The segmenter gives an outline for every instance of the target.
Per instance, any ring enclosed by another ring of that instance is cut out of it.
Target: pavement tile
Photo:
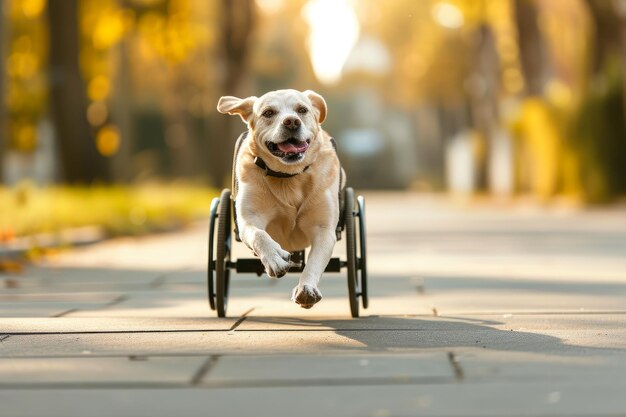
[[[43,390],[0,390],[0,402],[5,410],[11,410],[11,417],[32,417],[44,415],[51,417],[108,417],[112,415],[122,415],[130,417],[165,416],[190,417],[212,415],[223,417],[252,415],[277,417],[298,415],[302,417],[337,416],[371,417],[390,416],[455,416],[462,417],[541,416],[602,417],[623,415],[626,404],[623,388],[611,382],[593,381],[573,381],[560,382],[535,380],[524,382],[501,382],[474,384],[459,383],[447,384],[399,384],[364,386],[322,386],[253,388],[167,389],[152,390],[146,389],[71,390],[65,389]],[[590,383],[595,388],[590,391]]]
[[[102,283],[111,284],[121,284],[128,283],[148,285],[168,270],[127,269],[112,267],[108,268],[86,267],[50,267],[32,266],[27,268],[24,274],[18,278],[21,281],[30,281],[42,286],[61,286],[78,284],[79,285],[86,285]]]
[[[282,331],[289,330],[308,331],[331,330],[335,331],[348,330],[413,330],[417,331],[430,330],[463,330],[467,328],[466,321],[461,318],[437,319],[430,315],[412,316],[367,316],[356,319],[347,318],[343,316],[286,317],[268,317],[255,315],[256,309],[238,327],[238,331]]]
[[[136,283],[129,281],[118,283],[95,282],[89,283],[68,283],[56,285],[52,283],[41,284],[33,280],[30,281],[21,277],[12,281],[10,288],[4,288],[0,280],[0,288],[3,293],[11,295],[36,294],[43,293],[53,295],[59,293],[63,294],[70,293],[87,293],[130,292],[144,290],[152,287],[144,283]]]
[[[232,287],[229,302],[247,305],[255,308],[251,316],[288,316],[309,317],[313,315],[318,316],[332,316],[341,313],[350,318],[350,312],[346,277],[344,273],[324,276],[320,284],[320,289],[324,298],[311,310],[302,309],[290,300],[292,290],[297,284],[297,274],[291,274],[279,280],[271,280],[262,277],[256,285],[249,281],[245,287]],[[404,276],[390,276],[378,277],[374,276],[369,279],[370,305],[369,309],[360,309],[363,316],[375,315],[428,314],[432,313],[432,304],[426,296],[419,296],[416,282],[413,278]],[[235,277],[232,282],[237,282]]]
[[[141,357],[93,358],[84,356],[75,358],[22,358],[0,359],[0,388],[28,388],[52,386],[59,388],[65,386],[85,387],[90,385],[107,384],[111,386],[129,384],[152,384],[156,386],[171,384],[189,384],[196,372],[208,358],[204,357],[182,357],[178,358],[158,357]]]
[[[0,319],[0,328],[2,332],[11,334],[66,333],[122,332],[132,333],[137,332],[182,331],[202,331],[229,330],[235,322],[236,318],[225,319],[205,318],[137,317],[118,318],[114,317],[92,318],[65,316],[56,318],[10,318]]]
[[[0,305],[5,302],[36,302],[40,301],[47,302],[58,302],[77,301],[81,302],[88,301],[101,301],[104,299],[118,298],[124,294],[120,292],[115,293],[97,292],[57,292],[50,293],[42,292],[24,292],[18,293],[11,291],[7,291],[0,295]]]
[[[233,315],[237,312],[254,307],[251,316],[276,317],[296,317],[303,318],[324,316],[331,317],[336,317],[340,315],[346,319],[351,319],[348,295],[332,297],[322,293],[324,298],[311,309],[304,309],[290,300],[290,292],[284,292],[279,296],[267,296],[261,295],[254,297],[247,297],[232,295],[229,301],[229,308],[228,315],[231,316],[231,308],[233,308]],[[364,317],[381,315],[432,314],[432,308],[426,302],[421,303],[414,297],[381,298],[375,297],[370,299],[370,308],[361,310],[360,315]]]
[[[91,268],[47,268],[43,266],[32,266],[27,268],[23,274],[11,276],[11,287],[3,290],[3,295],[10,296],[29,294],[49,294],[86,293],[110,293],[131,292],[153,288],[154,283],[164,271],[135,270]]]
[[[192,293],[172,292],[157,290],[146,292],[128,294],[124,300],[106,309],[98,310],[78,310],[71,313],[71,317],[96,318],[108,317],[129,318],[137,317],[146,318],[160,317],[167,318],[205,318],[209,319],[218,317],[216,312],[210,309],[206,294],[206,288],[201,292],[197,291]],[[254,305],[237,302],[229,303],[228,314],[229,318],[238,318]]]
[[[458,353],[455,358],[462,370],[464,378],[469,382],[476,381],[492,381],[496,379],[504,381],[518,381],[540,379],[544,381],[565,381],[574,379],[612,381],[617,385],[623,385],[626,381],[626,351],[615,355],[565,355],[557,353],[550,354],[543,352],[514,352],[502,351],[498,352],[474,350]]]
[[[8,302],[4,301],[0,302],[0,317],[53,317],[77,309],[87,310],[90,309],[100,309],[105,307],[116,300],[118,296],[107,298],[103,296],[100,302],[94,301],[90,302],[80,301],[30,301]]]
[[[409,353],[432,349],[451,351],[458,349],[483,349],[499,351],[561,353],[571,355],[610,355],[623,353],[626,329],[616,330],[606,334],[599,334],[597,329],[561,330],[538,332],[501,330],[479,325],[467,325],[461,330],[456,322],[448,328],[445,322],[438,321],[438,328],[426,326],[421,330],[353,330],[347,329],[320,331],[300,331],[296,330],[272,331],[246,331],[242,330],[226,331],[174,332],[75,334],[13,335],[0,344],[0,354],[7,356],[79,356],[85,351],[95,355],[234,354],[281,354],[306,353],[314,354],[385,352]]]
[[[435,380],[451,382],[455,377],[446,355],[442,352],[408,356],[368,355],[349,356],[319,355],[286,355],[276,356],[272,355],[262,356],[253,355],[243,356],[221,356],[203,382],[212,386],[222,386],[227,385],[236,386],[247,385],[268,386],[279,384],[290,386],[320,384],[350,385],[356,383],[390,383],[409,380],[420,381],[424,383]]]
[[[279,337],[272,333],[260,332],[244,332],[211,331],[207,332],[172,332],[85,334],[21,335],[13,335],[0,344],[0,355],[10,357],[38,356],[37,357],[79,356],[84,354],[102,356],[152,355],[203,355],[212,354],[291,353],[295,352],[312,353],[323,351],[342,351],[363,350],[365,346],[357,340],[330,332],[313,332],[305,334],[285,332]]]
[[[480,312],[487,313],[544,312],[567,312],[602,311],[608,312],[615,311],[623,311],[626,307],[626,294],[616,294],[600,296],[592,294],[548,294],[538,291],[475,290],[473,291],[459,291],[435,294],[429,293],[429,304],[441,314],[447,315],[468,314]]]
[[[59,268],[85,268],[139,270],[159,271],[178,270],[197,267],[205,262],[207,251],[207,235],[208,223],[203,221],[192,227],[179,231],[175,233],[174,248],[184,248],[184,250],[172,250],[172,234],[160,234],[137,237],[124,237],[108,240],[96,245],[84,246],[56,257],[49,262],[51,266]]]
[[[485,325],[501,330],[526,331],[540,332],[554,330],[596,330],[600,333],[605,332],[620,331],[626,328],[626,311],[620,312],[596,312],[592,311],[584,312],[554,312],[550,313],[542,312],[499,313],[447,315],[442,313],[438,318],[445,321],[454,320],[461,322],[473,323]]]

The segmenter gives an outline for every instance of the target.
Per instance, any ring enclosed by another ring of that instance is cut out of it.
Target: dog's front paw
[[[309,309],[311,307],[322,299],[322,295],[320,291],[315,287],[310,285],[297,285],[293,290],[291,299],[301,306],[303,308]]]
[[[271,277],[276,278],[280,278],[287,273],[291,265],[289,261],[290,257],[290,253],[284,250],[277,245],[259,257],[264,266],[267,274]]]

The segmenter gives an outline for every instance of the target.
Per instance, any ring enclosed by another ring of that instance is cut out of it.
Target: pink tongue
[[[307,145],[306,141],[301,141],[294,143],[290,141],[289,141],[281,143],[277,144],[277,145],[280,150],[281,151],[285,153],[299,153],[305,151],[308,147],[308,143]]]

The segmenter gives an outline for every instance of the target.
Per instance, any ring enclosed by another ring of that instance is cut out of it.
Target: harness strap
[[[339,183],[338,191],[341,201],[341,190],[343,179],[343,171],[341,168],[341,164],[340,162]],[[334,138],[331,137],[330,140],[331,143],[336,154],[337,154],[337,144]]]
[[[309,169],[310,165],[305,167],[302,172],[296,173],[287,173],[275,171],[268,167],[266,163],[260,157],[256,156],[254,162],[257,166],[265,171],[265,175],[277,178],[290,178],[305,172]]]
[[[340,162],[339,173],[338,195],[339,209],[339,216],[338,223],[336,229],[336,239],[339,240],[341,239],[341,234],[344,227],[345,220],[345,216],[341,215],[343,214],[342,207],[345,211],[345,205],[344,196],[342,192],[343,170]],[[334,138],[331,137],[330,140],[334,150],[337,155],[337,144]]]

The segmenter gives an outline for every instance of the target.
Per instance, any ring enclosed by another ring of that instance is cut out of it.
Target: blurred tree
[[[259,14],[253,38],[255,47],[250,50],[249,65],[252,69],[253,82],[259,93],[284,88],[309,89],[320,88],[314,74],[307,46],[307,39],[310,34],[310,29],[303,17],[303,9],[308,0],[292,0],[286,2],[279,8],[270,10],[259,8]]]
[[[107,161],[98,151],[86,117],[87,105],[84,86],[79,67],[78,0],[50,0],[48,6],[48,23],[50,47],[50,88],[51,110],[56,133],[62,171],[65,181],[72,183],[78,183],[110,180],[110,174]]]
[[[521,69],[524,79],[524,93],[527,97],[522,102],[520,113],[520,121],[516,125],[513,132],[516,137],[516,188],[520,191],[529,191],[540,197],[549,198],[559,191],[559,168],[560,160],[563,156],[562,147],[563,137],[550,105],[544,98],[550,67],[550,58],[547,53],[544,37],[539,26],[539,13],[536,0],[514,0],[513,17],[517,33],[517,44]]]
[[[0,184],[3,180],[4,165],[3,167],[5,149],[7,145],[8,131],[6,125],[6,119],[7,107],[5,101],[6,94],[5,89],[5,83],[6,65],[5,61],[6,51],[5,43],[6,39],[6,29],[8,22],[5,18],[5,0],[0,0]]]
[[[615,58],[621,68],[622,97],[626,100],[626,1],[618,0],[609,1],[601,0],[586,0],[594,26],[595,31],[592,66],[592,76],[602,76],[603,69],[607,66],[607,60]],[[622,121],[626,124],[626,112]],[[624,108],[626,111],[626,104]]]
[[[250,37],[254,29],[256,21],[256,12],[254,0],[221,0],[220,20],[220,37],[218,49],[219,59],[222,65],[219,69],[220,77],[220,89],[223,95],[245,96],[249,94],[243,88],[243,82],[246,75],[246,66],[250,50],[249,45]],[[242,128],[240,120],[230,117],[221,116],[216,119],[216,127],[211,139],[209,171],[213,185],[217,187],[222,187],[229,176],[235,140]]]
[[[110,167],[111,179],[117,182],[126,182],[131,179],[133,166],[131,156],[133,144],[132,109],[133,84],[129,81],[131,70],[129,52],[132,31],[134,27],[135,15],[132,2],[124,0],[80,0],[78,4],[79,26],[79,60],[82,79],[86,90],[87,119],[95,138],[96,150],[106,158]]]
[[[133,93],[133,85],[131,77],[132,70],[130,54],[131,42],[128,36],[123,38],[116,48],[118,63],[115,76],[116,82],[114,88],[112,111],[121,135],[121,139],[118,152],[116,153],[111,162],[115,181],[127,182],[131,180],[133,176],[132,163],[132,154],[135,142],[134,133],[134,125],[132,101]]]
[[[626,193],[626,55],[626,39],[622,36],[626,21],[619,7],[619,1],[586,0],[593,31],[589,58],[588,75],[591,82],[586,83],[583,98],[572,118],[571,134],[575,140],[573,144],[581,162],[580,179],[588,200],[598,202],[608,200],[616,195]]]
[[[601,74],[607,58],[609,58],[612,52],[619,51],[626,40],[622,37],[622,31],[624,23],[617,8],[618,1],[594,0],[586,0],[595,31],[594,42],[594,47],[592,52],[591,69],[594,76]]]
[[[477,146],[477,187],[481,190],[486,190],[488,185],[488,161],[492,142],[498,128],[499,117],[498,110],[498,97],[500,88],[499,65],[499,59],[496,47],[495,37],[491,28],[488,24],[484,23],[477,27],[474,34],[474,51],[473,68],[468,80],[468,88],[472,126],[479,134]]]
[[[541,96],[547,79],[548,67],[548,60],[542,35],[539,28],[539,23],[536,3],[532,0],[515,0],[514,5],[514,14],[518,37],[518,45],[520,52],[520,56],[521,66],[525,80],[526,94],[533,96]]]

